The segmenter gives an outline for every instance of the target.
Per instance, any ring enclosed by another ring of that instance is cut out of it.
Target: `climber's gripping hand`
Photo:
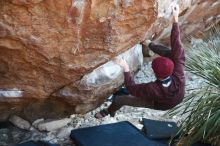
[[[172,14],[174,22],[178,22],[179,10],[179,5],[174,3],[172,5],[171,3]]]

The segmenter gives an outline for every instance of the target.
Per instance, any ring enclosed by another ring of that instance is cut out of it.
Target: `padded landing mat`
[[[211,144],[207,144],[200,142],[198,142],[192,145],[193,146],[211,146]]]
[[[79,129],[72,130],[70,135],[71,139],[75,142],[77,146],[167,146],[167,145],[155,142],[146,138],[138,129],[128,122],[121,122],[117,123],[103,125]]]
[[[175,122],[171,122],[159,121],[148,119],[143,118],[143,122],[144,126],[143,128],[145,132],[147,137],[151,139],[164,139],[169,138],[173,136],[175,136],[178,131],[178,128]]]
[[[56,144],[52,144],[45,142],[40,141],[34,142],[34,141],[31,141],[27,142],[15,145],[16,146],[60,146]]]

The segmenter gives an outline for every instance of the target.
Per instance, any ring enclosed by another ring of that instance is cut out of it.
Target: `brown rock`
[[[166,43],[169,37],[170,27],[168,19],[170,12],[168,6],[172,1],[154,0],[68,0],[63,1],[57,0],[1,0],[0,3],[0,105],[0,120],[6,120],[10,114],[20,114],[27,119],[31,121],[41,118],[63,117],[75,112],[80,113],[86,112],[94,108],[104,101],[104,98],[109,95],[121,85],[123,81],[121,73],[113,79],[109,78],[109,72],[103,72],[97,73],[98,81],[102,80],[101,84],[87,84],[88,73],[92,74],[94,70],[118,55],[132,47],[146,38],[151,39],[151,37]],[[197,32],[199,29],[204,30],[209,27],[212,22],[219,22],[219,1],[215,0],[202,0],[198,1],[190,0],[179,0],[182,12],[180,19],[181,28],[184,36]],[[140,60],[133,65],[130,61],[130,66],[134,66],[134,71],[141,62]],[[126,60],[135,60],[135,57],[130,59],[127,55]],[[136,54],[136,58],[140,55]]]
[[[7,118],[9,114],[18,112],[24,114],[23,116],[32,121],[43,117],[47,118],[65,116],[75,111],[76,105],[78,112],[91,110],[100,103],[104,99],[106,95],[111,93],[112,89],[107,89],[111,84],[105,87],[105,93],[100,92],[94,96],[91,92],[87,93],[82,93],[86,89],[81,89],[77,83],[81,82],[80,79],[85,75],[122,52],[133,46],[143,38],[144,33],[156,19],[156,13],[154,5],[155,2],[151,0],[129,1],[116,1],[110,0],[106,1],[100,0],[70,0],[62,1],[56,0],[52,1],[38,0],[32,0],[28,1],[20,0],[2,0],[0,3],[0,66],[0,86],[1,92],[0,101],[1,119],[3,120]],[[68,90],[77,97],[73,98],[60,97],[58,98],[51,97],[52,94],[58,92],[61,88],[72,85]],[[114,88],[122,83],[122,79],[119,83],[115,84]]]
[[[192,36],[201,38],[201,32],[207,31],[210,27],[220,22],[220,1],[216,0],[179,0],[178,2],[180,5],[180,9],[181,11],[179,21],[181,32],[183,42],[184,40],[185,42],[188,38]],[[146,36],[147,39],[152,39],[163,43],[169,45],[170,30],[172,25],[171,25],[169,17],[171,12],[171,10],[169,10],[169,4],[170,4],[172,0],[166,0],[168,1],[161,0],[157,0],[158,8],[158,17],[157,19],[147,33]]]

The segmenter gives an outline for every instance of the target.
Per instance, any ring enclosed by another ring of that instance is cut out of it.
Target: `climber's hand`
[[[146,46],[150,46],[148,45],[153,41],[149,40],[144,40],[144,41],[139,44]]]
[[[127,63],[124,59],[119,58],[115,58],[113,61],[118,65],[123,68],[124,72],[129,72],[129,67]]]
[[[174,21],[174,22],[178,22],[179,9],[179,5],[174,3],[172,4],[171,5],[172,13]]]

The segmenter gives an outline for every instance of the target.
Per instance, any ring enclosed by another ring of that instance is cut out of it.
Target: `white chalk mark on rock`
[[[14,89],[0,89],[0,97],[22,97],[23,95],[23,91],[20,90],[16,88],[12,88]]]

